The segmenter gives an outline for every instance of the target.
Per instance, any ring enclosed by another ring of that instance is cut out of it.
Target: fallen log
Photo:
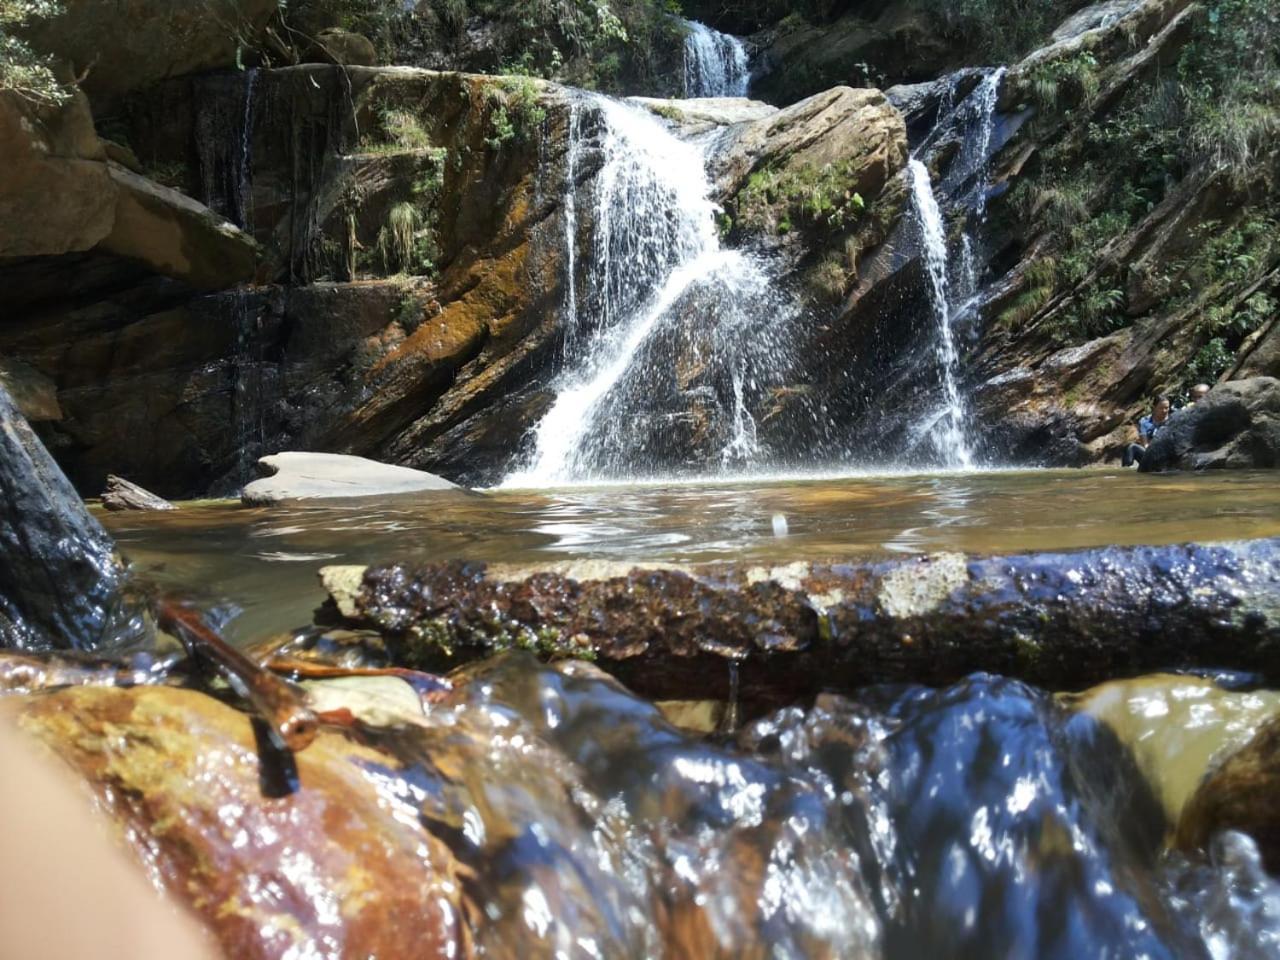
[[[103,507],[110,511],[170,511],[176,509],[172,503],[123,478],[110,474],[107,477],[107,484],[101,498]]]
[[[1205,545],[1103,548],[1078,552],[979,557],[948,554],[863,563],[797,563],[774,568],[737,564],[646,569],[607,563],[528,567],[456,563],[422,566],[329,567],[320,573],[331,597],[324,619],[379,630],[396,665],[437,671],[511,647],[530,648],[545,656],[590,658],[646,697],[666,699],[731,699],[732,687],[747,705],[766,707],[829,690],[848,690],[874,683],[915,682],[943,685],[979,671],[1003,674],[1055,689],[1077,689],[1108,679],[1161,670],[1223,668],[1255,672],[1266,682],[1280,682],[1280,539]]]

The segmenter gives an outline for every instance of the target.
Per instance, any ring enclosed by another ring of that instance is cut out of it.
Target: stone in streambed
[[[1227,758],[1209,774],[1188,803],[1178,824],[1176,843],[1183,851],[1206,850],[1212,837],[1225,830],[1237,830],[1248,834],[1256,843],[1268,871],[1275,874],[1280,872],[1280,721],[1278,716],[1265,724],[1244,747]]]
[[[327,729],[295,759],[300,787],[286,796],[265,798],[259,782],[262,768],[249,717],[211,697],[193,691],[162,687],[125,689],[78,688],[30,700],[21,709],[19,725],[45,743],[86,780],[154,881],[188,906],[210,927],[227,956],[260,960],[320,949],[325,956],[446,958],[461,955],[460,885],[455,862],[442,843],[420,826],[417,805],[388,788],[395,776],[390,758]]]
[[[176,509],[172,504],[139,486],[115,475],[108,475],[106,488],[102,496],[102,504],[107,510],[116,511],[134,510],[149,511],[166,511]]]
[[[123,595],[125,569],[109,536],[85,508],[77,493],[14,405],[6,390],[0,385],[0,561],[0,648],[90,650],[114,645],[141,629]]]
[[[455,484],[429,473],[348,455],[301,452],[284,452],[262,458],[257,465],[266,476],[247,485],[242,492],[242,500],[249,505],[267,505],[290,500],[351,498],[461,489]]]
[[[951,683],[975,671],[1006,674],[1044,686],[1081,687],[1121,674],[1210,666],[1255,671],[1274,682],[1280,622],[1275,599],[1280,577],[1280,539],[1209,545],[1108,548],[1062,553],[969,557],[953,554],[866,563],[801,563],[772,568],[735,564],[640,568],[606,563],[570,572],[556,565],[518,568],[459,562],[412,567],[328,568],[321,574],[337,611],[347,624],[379,630],[394,664],[435,671],[515,646],[553,658],[594,659],[641,694],[663,700],[730,699],[730,663],[736,664],[741,700],[756,706],[789,702],[822,692],[888,682]]]
[[[1263,723],[1280,714],[1280,693],[1263,690],[1242,692],[1223,689],[1211,680],[1193,676],[1164,674],[1111,682],[1062,699],[1075,709],[1107,725],[1130,751],[1135,761],[1163,806],[1169,822],[1176,825],[1183,809],[1214,762],[1244,746]]]

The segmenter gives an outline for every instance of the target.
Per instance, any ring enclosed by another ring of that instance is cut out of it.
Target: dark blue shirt
[[[1163,427],[1169,422],[1167,417],[1165,421],[1158,424],[1154,422],[1152,416],[1148,415],[1140,419],[1138,426],[1140,437],[1145,441],[1150,442]]]

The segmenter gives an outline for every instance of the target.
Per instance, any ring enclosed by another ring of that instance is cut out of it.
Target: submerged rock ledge
[[[951,554],[867,563],[796,563],[775,568],[745,564],[646,568],[607,563],[521,567],[455,563],[423,566],[329,567],[321,575],[332,600],[322,615],[380,631],[396,663],[437,670],[514,646],[595,661],[646,697],[727,699],[734,684],[744,703],[763,707],[826,691],[883,682],[951,683],[975,671],[1002,673],[1059,690],[1161,669],[1229,668],[1256,672],[1268,681],[1280,680],[1280,539],[1215,544],[1104,549],[977,558]]]

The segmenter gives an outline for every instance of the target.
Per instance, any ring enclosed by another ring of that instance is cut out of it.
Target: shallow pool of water
[[[188,594],[224,611],[228,635],[238,643],[305,624],[323,598],[315,573],[324,564],[462,560],[529,562],[592,558],[647,562],[856,558],[945,550],[992,553],[1280,536],[1280,487],[1269,472],[1154,476],[1102,470],[936,474],[704,484],[585,487],[301,503],[270,508],[248,508],[232,502],[192,504],[170,513],[101,515],[142,577]]]

